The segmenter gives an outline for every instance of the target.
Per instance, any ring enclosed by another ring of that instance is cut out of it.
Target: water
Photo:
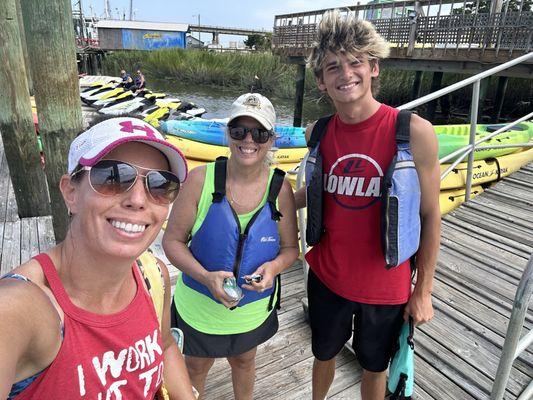
[[[168,96],[177,97],[184,101],[191,102],[206,109],[206,113],[201,117],[206,119],[217,118],[224,118],[229,116],[229,111],[234,100],[244,92],[231,89],[222,90],[217,88],[195,85],[185,85],[175,81],[165,80],[150,80],[150,88],[155,91],[165,92]],[[314,121],[322,116],[329,114],[333,112],[333,107],[325,101],[318,103],[315,101],[304,101],[302,127]],[[274,96],[269,96],[269,100],[273,103],[276,113],[278,123],[292,125],[293,121],[294,107],[294,100],[277,98]]]

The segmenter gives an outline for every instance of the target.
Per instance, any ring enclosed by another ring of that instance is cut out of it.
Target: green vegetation
[[[288,98],[294,96],[294,83],[296,68],[292,65],[284,64],[279,57],[275,57],[268,53],[219,53],[196,50],[167,49],[151,52],[136,51],[128,52],[116,52],[106,57],[104,64],[105,73],[116,76],[122,67],[132,71],[138,68],[143,69],[148,78],[166,79],[179,81],[185,83],[235,89],[241,91],[249,90],[254,81],[255,76],[259,76],[264,94],[270,95],[275,93],[277,97]],[[308,84],[310,91],[314,86],[314,82],[308,79]]]
[[[265,51],[271,48],[272,40],[272,33],[266,33],[266,35],[253,34],[248,36],[247,40],[244,40],[244,44],[249,48],[254,48],[257,50],[261,50]]]
[[[162,79],[192,85],[210,86],[220,89],[226,88],[235,91],[249,91],[251,86],[257,83],[253,77],[260,77],[261,92],[268,96],[290,99],[294,98],[296,69],[295,65],[283,63],[281,58],[268,53],[219,53],[198,50],[166,49],[152,52],[140,51],[126,51],[110,53],[104,60],[104,73],[117,76],[121,68],[133,71],[141,67],[148,79]],[[398,106],[411,100],[412,85],[414,80],[414,71],[402,71],[383,68],[380,75],[381,88],[378,98],[393,106]],[[502,117],[524,115],[530,107],[533,90],[533,79],[509,79]],[[470,106],[471,87],[467,87],[452,94],[449,104],[452,113],[468,114]],[[327,101],[325,96],[317,90],[313,73],[308,69],[306,73],[305,96],[308,101]],[[491,114],[497,82],[497,78],[492,78],[487,93],[487,99],[484,105],[485,114]],[[443,87],[467,78],[466,75],[454,74],[444,74]],[[429,93],[432,74],[426,71],[423,76],[420,96]]]

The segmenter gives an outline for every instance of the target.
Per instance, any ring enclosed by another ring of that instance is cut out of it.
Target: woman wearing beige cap
[[[113,118],[99,123],[81,134],[71,143],[68,160],[68,173],[61,178],[60,189],[71,216],[71,223],[64,241],[15,269],[0,280],[0,399],[149,399],[160,398],[163,379],[170,399],[194,399],[192,389],[182,357],[170,333],[170,286],[167,267],[154,257],[144,253],[159,231],[187,173],[186,162],[179,150],[166,142],[160,133],[138,118]],[[142,276],[153,270],[161,274],[152,283],[166,287],[166,295],[163,299],[163,288],[158,302]]]
[[[183,272],[178,279],[172,307],[173,325],[185,331],[184,350],[187,367],[193,384],[203,396],[206,377],[215,358],[226,357],[231,367],[234,395],[237,400],[252,398],[255,373],[255,358],[257,346],[272,337],[278,329],[277,310],[280,299],[280,273],[291,265],[298,256],[294,198],[290,184],[285,180],[283,171],[270,169],[266,157],[274,142],[275,111],[269,100],[262,95],[249,93],[241,96],[233,103],[228,124],[230,159],[221,158],[213,163],[192,170],[187,184],[180,194],[180,206],[172,210],[163,240],[164,249],[170,261]]]

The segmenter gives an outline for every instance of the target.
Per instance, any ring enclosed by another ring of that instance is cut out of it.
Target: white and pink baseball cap
[[[78,165],[87,166],[93,166],[99,161],[108,153],[115,148],[124,143],[135,141],[144,143],[162,152],[167,158],[169,162],[171,171],[178,176],[180,182],[186,181],[187,173],[187,163],[185,157],[177,147],[166,141],[162,134],[149,124],[139,119],[126,117],[108,119],[95,125],[75,138],[71,143],[68,158],[68,174],[72,173]]]

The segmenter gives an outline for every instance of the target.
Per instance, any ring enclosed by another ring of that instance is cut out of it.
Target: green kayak
[[[439,159],[440,159],[469,144],[469,139],[470,125],[464,125],[441,125],[434,126],[438,138],[439,146]],[[503,132],[481,144],[482,146],[526,143],[533,139],[533,122],[523,122],[516,125],[509,130]],[[511,148],[499,148],[484,150],[476,150],[474,154],[474,160],[480,160],[510,154],[520,149],[512,146]],[[477,126],[476,140],[477,140],[505,126],[505,124],[500,124],[486,125],[482,124]]]

